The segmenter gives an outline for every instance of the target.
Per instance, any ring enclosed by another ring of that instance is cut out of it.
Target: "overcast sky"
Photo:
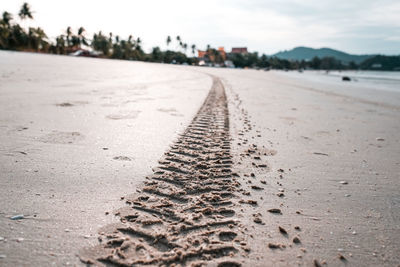
[[[174,37],[178,34],[189,46],[194,43],[200,48],[205,48],[208,43],[213,47],[224,46],[228,51],[233,46],[247,46],[249,50],[269,54],[299,46],[308,46],[316,48],[329,47],[356,54],[372,53],[391,54],[400,54],[400,0],[203,0],[199,1],[183,0],[115,0],[111,1],[87,0],[28,0],[34,12],[34,21],[26,24],[42,27],[51,38],[63,33],[69,25],[75,30],[82,25],[90,35],[100,30],[106,33],[112,32],[126,39],[130,34],[141,38],[146,49],[156,46],[166,47],[165,41],[168,34]],[[7,10],[15,15],[24,1],[14,0],[1,0],[0,12]]]

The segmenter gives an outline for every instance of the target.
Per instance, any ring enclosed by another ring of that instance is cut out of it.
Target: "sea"
[[[300,78],[309,80],[315,82],[328,83],[334,85],[343,85],[344,82],[349,86],[354,86],[354,87],[371,89],[376,90],[380,90],[400,93],[400,71],[307,71],[301,72],[293,71],[287,74],[293,76]],[[345,76],[350,77],[350,81],[344,81],[341,79]]]

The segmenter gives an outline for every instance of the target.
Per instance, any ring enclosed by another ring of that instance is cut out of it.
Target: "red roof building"
[[[207,56],[207,51],[204,51],[198,50],[198,58],[204,58],[205,56],[206,54]]]
[[[232,49],[231,53],[234,54],[246,54],[248,53],[247,48],[248,47],[235,47],[237,48],[232,48]]]

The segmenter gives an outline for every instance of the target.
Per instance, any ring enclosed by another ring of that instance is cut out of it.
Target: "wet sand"
[[[8,265],[52,265],[81,264],[78,255],[84,262],[129,264],[141,260],[152,264],[173,263],[231,266],[311,265],[316,264],[368,266],[392,266],[399,263],[400,194],[398,176],[400,172],[399,117],[400,103],[398,94],[392,92],[388,102],[378,93],[359,94],[357,90],[345,91],[346,85],[338,89],[278,72],[199,68],[91,59],[82,59],[11,53],[12,62],[1,66],[0,161],[2,171],[0,175],[1,187],[0,245],[1,263]],[[24,214],[25,219],[10,220],[16,214]],[[50,65],[62,63],[63,67],[54,71]],[[48,77],[37,76],[43,74],[46,60]],[[75,74],[76,63],[80,66]]]

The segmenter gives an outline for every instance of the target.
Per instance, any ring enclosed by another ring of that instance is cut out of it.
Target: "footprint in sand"
[[[130,158],[126,156],[117,156],[113,158],[114,160],[125,161],[131,161],[131,158]]]
[[[160,109],[156,109],[161,112],[167,113],[172,116],[183,116],[182,114],[178,112],[175,108],[158,108]]]
[[[84,139],[84,135],[78,132],[66,132],[54,131],[41,137],[37,139],[39,141],[44,143],[63,144],[70,144],[78,142]]]
[[[89,103],[90,102],[84,101],[73,101],[71,102],[64,102],[55,104],[56,106],[63,107],[70,107],[74,106],[85,105]]]
[[[118,114],[110,114],[105,117],[108,119],[114,120],[131,119],[135,119],[139,115],[140,111],[129,111],[131,112],[122,113],[122,112]]]

